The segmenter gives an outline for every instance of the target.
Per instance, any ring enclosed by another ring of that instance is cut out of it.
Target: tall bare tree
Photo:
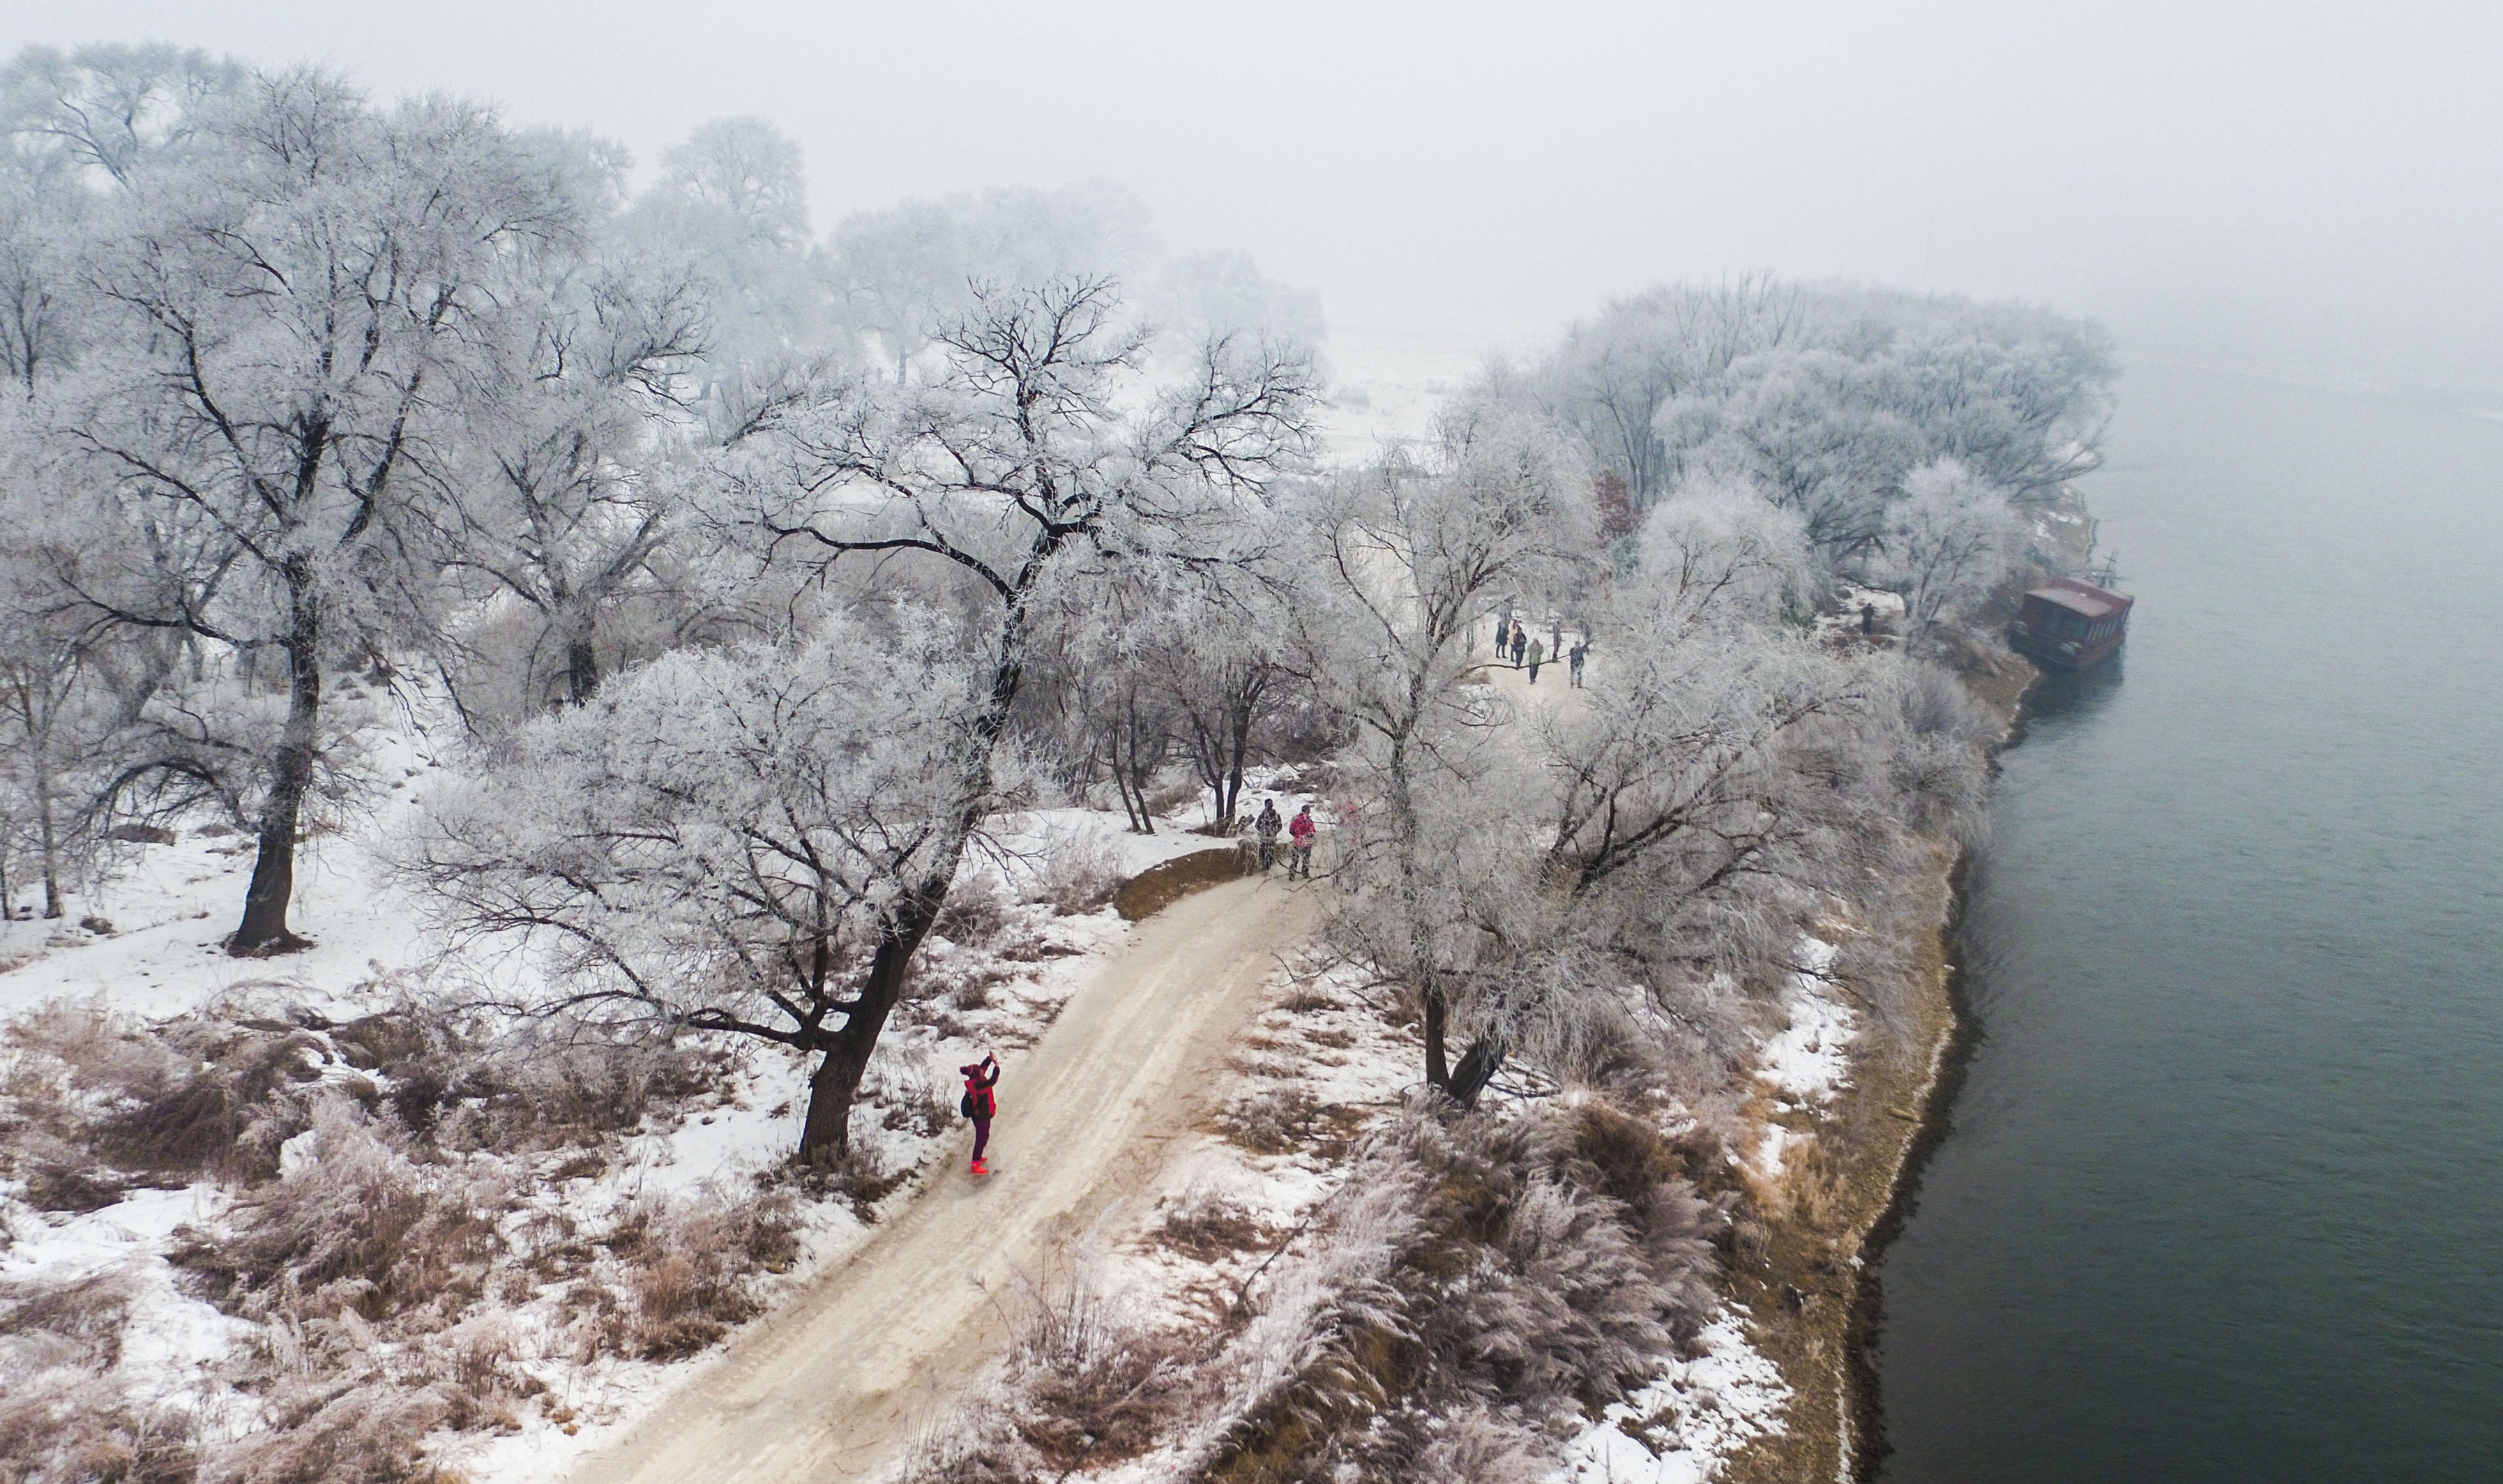
[[[158,553],[179,553],[185,570],[149,604],[98,587],[86,595],[114,624],[187,633],[285,659],[289,697],[257,788],[257,857],[230,952],[264,953],[301,945],[288,919],[301,811],[323,742],[323,666],[370,653],[425,612],[440,551],[443,487],[473,412],[492,392],[478,377],[481,326],[505,250],[559,230],[543,182],[490,114],[436,99],[377,111],[342,83],[316,72],[256,76],[229,104],[209,110],[182,168],[133,170],[112,245],[91,266],[92,311],[106,323],[84,377],[55,412],[55,430],[111,486],[128,523],[159,533]]]

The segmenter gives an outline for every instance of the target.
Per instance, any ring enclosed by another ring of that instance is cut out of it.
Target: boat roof
[[[2058,605],[2088,618],[2099,618],[2126,610],[2133,604],[2134,599],[2074,578],[2054,576],[2044,585],[2028,591],[2027,596]]]

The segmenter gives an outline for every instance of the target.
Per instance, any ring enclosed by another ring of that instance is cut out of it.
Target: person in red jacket
[[[976,1135],[970,1172],[975,1175],[989,1174],[984,1158],[992,1120],[996,1114],[996,1097],[994,1089],[1001,1076],[995,1055],[987,1053],[981,1062],[960,1067],[960,1073],[965,1079],[964,1110],[974,1124]]]
[[[1288,834],[1292,852],[1288,876],[1290,881],[1299,876],[1306,880],[1311,880],[1311,864],[1318,827],[1312,815],[1310,803],[1305,803],[1289,823]]]

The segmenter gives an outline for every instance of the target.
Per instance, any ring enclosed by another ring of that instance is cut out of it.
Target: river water
[[[1891,1484],[1994,1480],[2503,1480],[2503,422],[2245,375],[2138,366],[2087,494],[2139,604],[2120,663],[2043,691],[2025,740],[2005,755],[1992,837],[1972,871],[1963,948],[1978,1041],[1903,1231],[1883,1257],[1878,1369]]]

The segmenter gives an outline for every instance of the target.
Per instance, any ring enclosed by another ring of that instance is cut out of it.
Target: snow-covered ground
[[[378,855],[438,760],[426,729],[413,718],[375,740],[385,798],[347,834],[318,834],[299,852],[292,923],[317,946],[278,959],[235,959],[223,952],[252,865],[252,837],[192,820],[172,844],[123,846],[100,885],[73,900],[66,919],[0,922],[0,1021],[71,1001],[132,1025],[201,1014],[276,1018],[312,1025],[299,1075],[389,1097],[390,1078],[353,1069],[324,1027],[388,1009],[427,983],[455,972],[530,973],[521,962],[451,963]],[[1045,876],[1077,863],[1119,877],[1217,843],[1188,830],[1206,811],[1194,801],[1148,837],[1131,833],[1119,812],[1062,807],[1000,818],[966,869],[996,900],[996,937],[972,944],[934,938],[923,951],[916,993],[883,1040],[854,1122],[856,1146],[888,1190],[874,1200],[806,1200],[797,1218],[797,1260],[753,1285],[768,1309],[857,1246],[883,1209],[909,1198],[933,1153],[954,1135],[954,1067],[995,1048],[1009,1065],[1133,930],[1108,908],[1065,914],[1037,899]],[[215,1231],[230,1211],[231,1193],[214,1181],[129,1191],[96,1211],[38,1212],[23,1181],[0,1180],[0,1284],[20,1294],[104,1278],[127,1300],[114,1378],[137,1394],[197,1407],[247,1428],[256,1408],[226,1383],[233,1358],[267,1341],[257,1325],[220,1312],[166,1260],[186,1229]],[[596,1232],[636,1207],[733,1202],[797,1145],[806,1068],[777,1047],[731,1046],[713,1087],[569,1162],[564,1152],[489,1162],[514,1191],[498,1221],[518,1253],[534,1222]],[[488,1432],[437,1435],[431,1450],[477,1481],[539,1479],[662,1397],[695,1360],[635,1360],[609,1348],[581,1359],[561,1284],[514,1287],[492,1306],[516,1366],[545,1390]],[[281,1150],[282,1181],[303,1178],[320,1146],[309,1130]],[[35,1053],[11,1046],[0,1074]],[[1263,775],[1263,791],[1289,780]]]
[[[251,866],[250,837],[189,829],[173,845],[128,846],[110,878],[69,915],[111,919],[109,934],[12,921],[0,949],[0,1018],[68,1000],[150,1022],[223,1005],[346,1020],[387,1008],[449,964],[375,853],[437,759],[414,726],[385,739],[399,785],[355,833],[319,836],[301,852],[294,924],[319,946],[277,960],[234,960],[220,950]],[[1213,1125],[1175,1144],[1154,1186],[1099,1231],[1101,1281],[1166,1324],[1204,1324],[1280,1253],[1291,1260],[1301,1227],[1345,1180],[1347,1151],[1394,1110],[1417,1077],[1418,1048],[1345,975],[1282,967],[1271,1007],[1231,1062]],[[996,894],[1007,924],[993,944],[930,943],[920,972],[926,984],[882,1043],[854,1129],[868,1165],[891,1178],[876,1198],[807,1200],[795,1223],[796,1257],[752,1286],[767,1313],[855,1249],[883,1211],[912,1198],[933,1156],[952,1135],[953,1067],[994,1047],[1010,1064],[1133,931],[1108,909],[1068,915],[1028,899],[1042,877],[1079,856],[1121,877],[1217,843],[1188,829],[1207,813],[1194,799],[1149,836],[1131,834],[1119,812],[1062,807],[1000,818],[967,869]],[[128,1296],[116,1378],[136,1393],[196,1407],[227,1430],[250,1427],[258,1409],[226,1382],[237,1357],[271,1342],[257,1326],[219,1311],[166,1260],[182,1229],[214,1230],[228,1215],[231,1193],[212,1181],[142,1190],[82,1214],[31,1210],[23,1183],[0,1181],[0,1282],[22,1292],[107,1277]],[[732,1047],[713,1087],[570,1164],[563,1150],[497,1164],[516,1195],[497,1219],[519,1252],[538,1223],[595,1231],[637,1209],[733,1201],[796,1146],[806,1068],[778,1048]],[[650,1410],[703,1358],[636,1359],[612,1346],[582,1353],[564,1284],[518,1284],[486,1312],[510,1362],[539,1389],[489,1425],[434,1435],[429,1450],[480,1484],[546,1479]],[[1575,1446],[1565,1479],[1704,1480],[1732,1447],[1780,1423],[1781,1384],[1732,1315],[1710,1324],[1689,1357],[1665,1357],[1654,1385],[1611,1409]],[[1787,1025],[1764,1043],[1759,1077],[1781,1108],[1814,1109],[1839,1087],[1856,1020],[1815,977],[1834,949],[1807,938],[1805,968],[1786,997]],[[350,1068],[326,1031],[315,1031],[304,1075],[345,1087],[387,1080]],[[1286,815],[1310,799],[1291,772],[1267,770],[1247,780],[1245,811],[1274,794]],[[280,1156],[289,1180],[319,1159],[316,1134],[291,1138]],[[1237,1240],[1194,1244],[1172,1235],[1212,1220],[1237,1226]],[[1154,1477],[1152,1455],[1104,1477]],[[1763,1150],[1762,1174],[1778,1175],[1778,1146]]]

